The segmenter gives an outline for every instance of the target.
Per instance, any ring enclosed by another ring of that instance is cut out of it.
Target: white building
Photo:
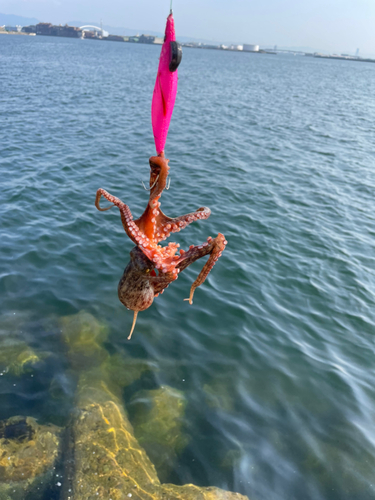
[[[243,51],[255,52],[259,52],[259,45],[249,44],[244,44],[243,47]]]
[[[228,48],[231,50],[238,51],[242,51],[243,49],[243,45],[232,45]]]

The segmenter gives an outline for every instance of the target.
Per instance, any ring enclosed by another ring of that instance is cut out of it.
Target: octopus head
[[[138,312],[146,309],[152,305],[155,295],[153,286],[149,279],[154,268],[153,264],[138,247],[134,247],[130,253],[131,260],[125,269],[118,286],[118,295],[121,302],[129,309],[134,311],[133,325],[130,333],[128,339],[130,339],[134,329]]]

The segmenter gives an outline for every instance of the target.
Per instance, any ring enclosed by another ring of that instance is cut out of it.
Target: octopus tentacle
[[[96,208],[101,211],[109,210],[112,206],[116,206],[119,208],[122,222],[124,229],[126,233],[129,237],[136,245],[141,246],[145,240],[147,243],[147,239],[143,233],[139,229],[133,220],[133,217],[129,207],[118,198],[112,195],[103,189],[101,188],[97,190],[95,204]],[[112,203],[113,205],[109,207],[105,208],[101,208],[99,203],[102,196]]]
[[[197,278],[191,286],[189,298],[185,299],[191,304],[193,303],[193,296],[196,288],[202,284],[203,284],[211,270],[221,255],[225,248],[227,242],[223,234],[219,233],[217,237],[213,239],[209,237],[206,243],[196,246],[191,246],[188,252],[182,254],[181,264],[178,265],[180,272],[192,263],[205,255],[210,254],[209,258],[205,264]]]
[[[167,216],[160,210],[158,210],[158,214],[155,218],[155,223],[157,228],[156,237],[158,241],[164,240],[169,237],[171,233],[178,232],[186,227],[193,222],[203,219],[208,219],[211,214],[211,210],[207,207],[200,207],[194,212],[189,213],[175,218],[171,218]]]
[[[169,273],[161,274],[158,276],[150,276],[149,280],[152,285],[154,288],[155,297],[156,297],[164,292],[164,289],[168,288],[169,284],[173,281],[177,279],[177,275],[171,272],[167,272]]]
[[[114,206],[116,206],[116,205],[115,201],[119,203],[122,203],[119,199],[111,195],[107,192],[104,190],[100,188],[99,190],[98,188],[96,195],[95,204],[96,208],[100,211],[105,211],[110,209]],[[103,208],[100,207],[100,200],[102,196],[106,198],[107,200],[112,202],[113,203],[109,207]]]
[[[135,326],[137,318],[138,312],[139,311],[134,311],[133,320],[133,321],[130,333],[128,337],[126,338],[129,340],[131,339],[133,331],[134,331]]]
[[[134,221],[129,207],[118,198],[112,195],[100,187],[97,192],[95,206],[102,211],[107,209],[101,208],[99,203],[102,195],[104,197],[113,204],[110,208],[115,205],[119,208],[122,222],[124,228],[126,233],[129,237],[143,252],[153,263],[157,269],[164,273],[169,271],[173,272],[176,280],[178,272],[176,269],[175,256],[179,245],[175,243],[171,243],[166,247],[163,248],[157,244],[161,238],[157,235],[159,232],[153,218],[149,214],[150,210],[148,205],[142,217]],[[160,204],[158,201],[154,201],[152,210],[157,211]]]
[[[204,283],[209,273],[224,250],[227,243],[223,234],[219,233],[215,239],[209,237],[205,243],[197,246],[191,246],[187,252],[180,250],[180,256],[175,256],[175,260],[173,263],[175,266],[174,270],[163,273],[158,276],[151,275],[149,278],[150,283],[153,285],[156,296],[169,286],[171,282],[177,279],[179,273],[185,269],[195,261],[209,254],[210,256],[191,288],[189,298],[184,300],[188,300],[191,305],[195,289],[199,286]]]

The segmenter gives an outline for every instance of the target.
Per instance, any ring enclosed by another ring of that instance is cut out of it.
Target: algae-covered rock
[[[100,344],[106,340],[109,332],[108,326],[104,323],[100,322],[91,314],[83,310],[74,315],[67,316],[60,318],[62,326],[62,334],[64,339],[70,346],[83,345],[89,345],[94,341]]]
[[[226,452],[223,457],[221,461],[221,467],[227,469],[231,469],[239,464],[244,455],[244,454],[243,450],[239,449],[231,449]]]
[[[69,349],[68,354],[69,359],[73,368],[77,370],[84,370],[102,363],[109,358],[109,354],[106,349],[102,346],[108,335],[109,331],[108,326],[104,323],[100,322],[91,314],[85,311],[81,311],[77,314],[60,318],[63,339]]]
[[[157,371],[155,365],[146,360],[128,357],[123,354],[118,353],[113,355],[104,363],[103,367],[111,378],[119,387],[123,388],[127,387],[140,378],[145,372],[152,371]]]
[[[78,380],[76,394],[77,407],[83,407],[93,402],[102,404],[108,401],[108,400],[117,402],[115,403],[120,405],[121,399],[121,388],[115,383],[111,379],[105,369],[101,366],[80,373]]]
[[[162,500],[249,500],[247,496],[213,487],[199,487],[192,484],[182,485],[184,486],[178,486],[170,484],[164,484],[161,489],[160,496],[153,497]]]
[[[68,347],[68,357],[73,371],[78,372],[84,372],[100,367],[102,373],[101,377],[107,380],[112,379],[113,384],[116,384],[120,388],[125,388],[141,377],[145,371],[155,370],[155,366],[147,360],[135,359],[123,354],[118,353],[111,356],[103,345],[107,338],[109,333],[108,325],[99,321],[91,314],[83,310],[76,314],[60,318],[61,331],[63,341]]]
[[[133,398],[131,404],[134,411],[134,417],[132,420],[136,436],[140,443],[146,450],[155,465],[161,479],[166,479],[178,456],[188,444],[189,438],[185,433],[183,427],[183,419],[186,407],[186,400],[182,392],[167,386],[163,386],[155,390],[143,391],[138,392]]]
[[[23,313],[16,312],[4,314],[0,316],[0,373],[10,373],[15,376],[20,376],[32,370],[32,366],[46,358],[49,354],[44,352],[42,353],[38,352],[29,346],[25,340],[28,320],[30,321],[29,317]]]
[[[180,486],[161,484],[153,463],[137,438],[122,403],[123,389],[141,377],[144,372],[153,368],[149,362],[118,355],[110,356],[102,345],[108,334],[108,328],[88,313],[81,312],[76,315],[62,318],[61,322],[63,339],[68,347],[68,355],[73,372],[77,377],[76,408],[64,438],[64,469],[61,500],[91,500],[99,498],[109,500],[197,500],[239,500],[248,498],[215,488],[202,488],[191,485]],[[145,443],[162,450],[164,463],[175,458],[183,449],[188,441],[181,426],[186,404],[182,393],[169,387],[163,387],[157,390],[141,392],[134,400],[137,428]]]
[[[4,373],[8,372],[15,376],[19,376],[31,370],[33,366],[44,359],[49,355],[46,353],[38,353],[28,346],[25,342],[14,339],[0,339],[0,373]]]
[[[0,421],[0,500],[23,500],[28,492],[37,491],[39,495],[52,479],[53,468],[59,451],[60,429],[55,426],[38,425],[32,417],[20,417],[16,416],[4,421]]]
[[[168,484],[162,485],[159,480],[154,466],[134,435],[132,427],[123,408],[116,402],[110,399],[106,402],[89,404],[78,412],[72,421],[68,443],[69,450],[63,482],[62,500],[93,500],[99,498],[117,500],[154,500],[244,500],[248,497],[215,488],[203,488],[192,485],[178,486]],[[99,391],[97,398],[103,400],[106,396],[110,397],[108,393]]]
[[[128,499],[130,494],[135,498],[150,498],[143,489],[146,485],[148,490],[160,485],[155,469],[145,452],[139,445],[135,437],[131,426],[122,407],[115,402],[110,400],[102,404],[94,403],[81,410],[72,423],[71,430],[71,461],[74,465],[74,474],[65,474],[64,498],[69,498],[76,500],[88,500],[100,498],[106,498],[114,500]],[[141,495],[137,495],[138,489]]]
[[[186,401],[183,392],[168,386],[162,386],[155,390],[141,391],[135,394],[131,403],[135,408],[135,414],[133,423],[137,437],[141,443],[146,442],[154,442],[162,444],[174,449],[177,452],[181,452],[187,443],[187,439],[183,434],[183,419],[186,407]]]
[[[206,398],[206,402],[209,407],[226,411],[231,412],[234,408],[234,396],[235,392],[231,386],[231,381],[226,378],[217,377],[209,384],[204,384],[203,389]]]

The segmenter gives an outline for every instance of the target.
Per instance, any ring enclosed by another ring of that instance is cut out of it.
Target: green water
[[[171,189],[162,195],[162,210],[173,217],[205,205],[212,209],[210,220],[197,222],[171,238],[185,249],[223,232],[229,244],[207,281],[196,292],[193,307],[183,301],[203,264],[199,261],[184,272],[148,310],[140,314],[132,341],[126,341],[133,317],[117,299],[117,284],[132,250],[116,209],[100,214],[93,204],[99,186],[122,199],[138,217],[148,202],[141,183],[149,178],[148,158],[155,153],[149,113],[159,51],[159,47],[42,37],[2,37],[0,41],[0,174],[2,190],[0,196],[0,420],[19,414],[34,417],[42,424],[66,425],[74,406],[78,369],[62,336],[61,318],[85,310],[108,330],[99,343],[114,363],[115,377],[126,377],[122,360],[142,362],[147,366],[121,394],[141,443],[145,417],[144,398],[167,386],[172,393],[179,439],[168,467],[159,464],[159,476],[170,483],[216,486],[246,494],[253,500],[374,500],[375,437],[374,430],[375,398],[374,344],[375,268],[374,192],[375,188],[375,65],[300,57],[260,55],[185,49],[179,72],[179,89],[166,148],[170,161]],[[149,437],[145,446],[151,457],[159,444]],[[59,498],[59,487],[53,487],[48,498]]]

